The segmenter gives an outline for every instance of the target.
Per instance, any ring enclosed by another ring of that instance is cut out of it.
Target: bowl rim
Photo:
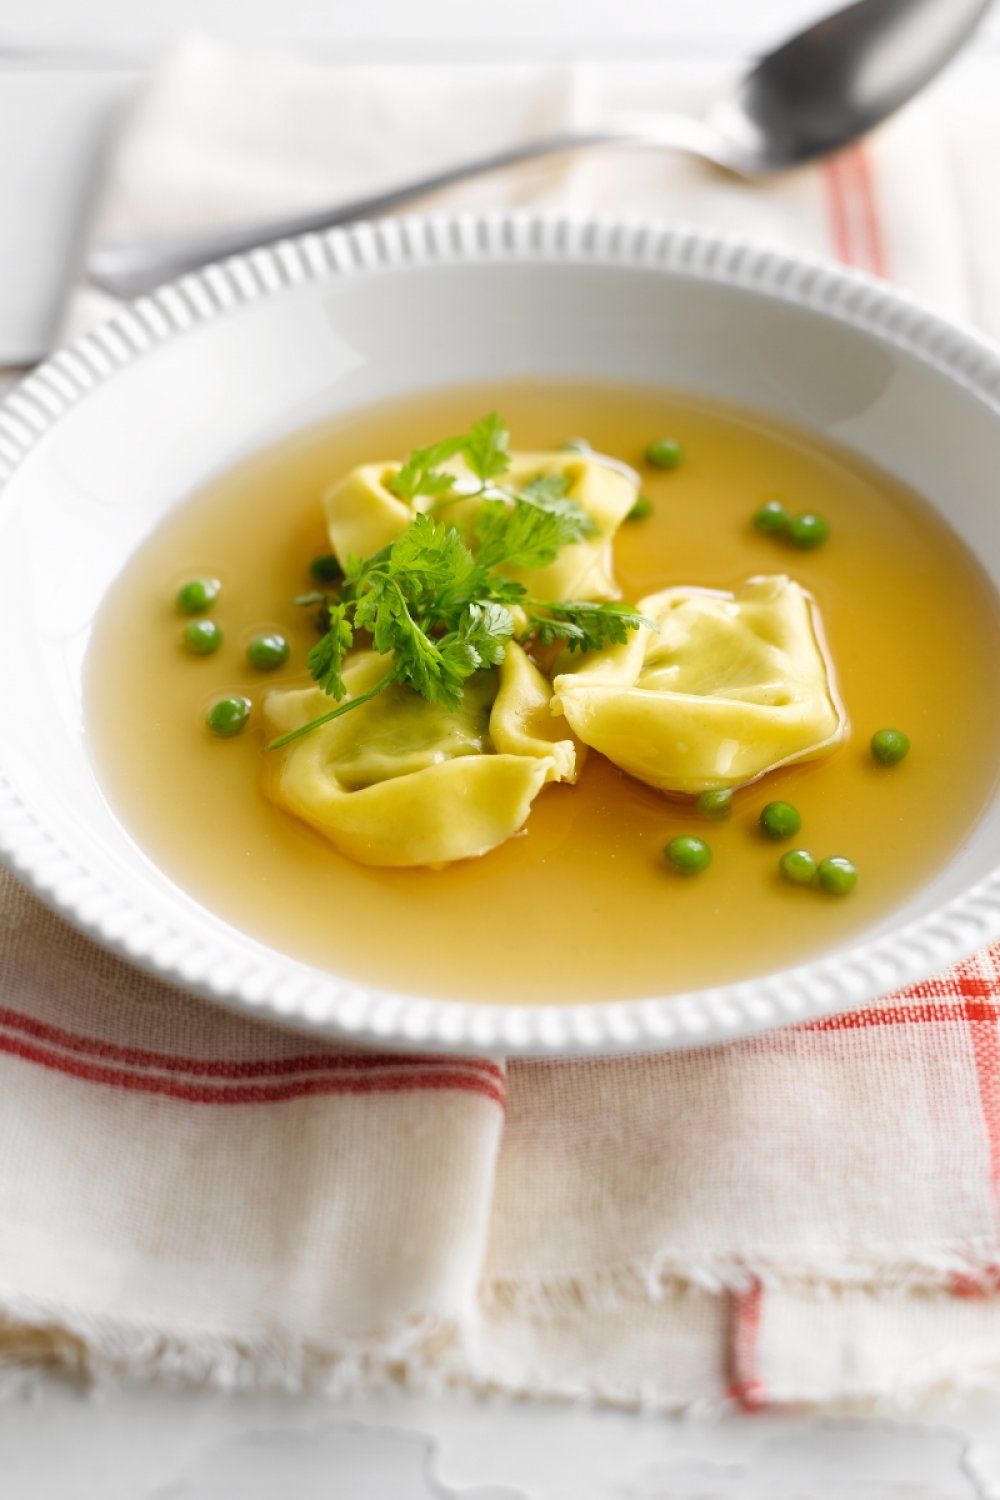
[[[211,943],[200,932],[178,956],[176,927],[86,869],[23,799],[0,759],[0,860],[56,912],[102,945],[160,979],[262,1020],[360,1043],[418,1051],[564,1056],[669,1050],[725,1041],[851,1009],[927,977],[1000,937],[1000,864],[962,895],[882,936],[784,971],[686,994],[582,1004],[514,1004],[455,1001],[388,992],[319,971],[291,957],[258,958],[235,927]],[[242,307],[326,280],[434,264],[484,263],[569,264],[661,271],[741,288],[814,312],[876,338],[940,372],[1000,415],[1000,349],[870,276],[740,238],[646,219],[515,211],[412,215],[302,236],[218,262],[143,297],[45,361],[0,403],[0,500],[21,462],[71,407],[126,366],[163,344]]]

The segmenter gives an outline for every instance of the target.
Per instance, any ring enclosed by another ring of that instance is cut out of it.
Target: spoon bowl
[[[747,175],[775,173],[842,148],[880,123],[923,89],[956,53],[988,9],[991,0],[859,0],[805,30],[762,58],[742,79],[731,96],[721,100],[709,114],[707,124],[727,143],[729,160]]]

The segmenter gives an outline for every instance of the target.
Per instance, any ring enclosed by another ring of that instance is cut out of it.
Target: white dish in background
[[[641,223],[503,215],[390,221],[303,239],[210,268],[142,301],[39,369],[0,410],[0,629],[19,649],[0,653],[0,853],[51,904],[101,941],[165,978],[259,1016],[386,1046],[560,1055],[703,1044],[847,1008],[924,977],[1000,935],[1000,797],[996,797],[973,836],[931,883],[858,942],[799,968],[699,993],[581,1006],[463,1004],[367,990],[267,948],[205,909],[157,870],[107,808],[88,758],[82,723],[82,664],[91,621],[104,593],[132,551],[174,503],[218,470],[319,418],[421,387],[517,376],[593,378],[675,386],[760,410],[835,438],[922,492],[971,546],[1000,588],[1000,508],[995,501],[996,454],[1000,451],[1000,358],[990,347],[864,278],[732,241]]]

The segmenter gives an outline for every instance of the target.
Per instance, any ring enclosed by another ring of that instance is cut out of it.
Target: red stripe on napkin
[[[189,1103],[230,1105],[272,1103],[319,1095],[394,1093],[447,1090],[474,1093],[505,1107],[504,1086],[473,1067],[464,1068],[459,1064],[428,1066],[425,1059],[398,1059],[394,1057],[361,1060],[359,1069],[322,1071],[316,1076],[273,1079],[256,1083],[190,1082],[152,1071],[134,1071],[64,1053],[0,1032],[0,1052],[83,1081],[138,1092],[161,1095]]]
[[[293,1074],[376,1069],[389,1065],[399,1068],[447,1064],[451,1069],[476,1070],[503,1088],[504,1074],[498,1065],[485,1059],[431,1055],[413,1057],[388,1053],[332,1053],[298,1054],[283,1058],[263,1058],[228,1061],[192,1057],[121,1046],[105,1040],[84,1036],[44,1022],[22,1012],[0,1006],[0,1030],[10,1030],[66,1051],[80,1053],[102,1061],[139,1069],[148,1068],[163,1072],[174,1072],[229,1081],[257,1078],[274,1078]]]
[[[962,1024],[966,1029],[975,1067],[982,1119],[988,1150],[990,1179],[1000,1213],[1000,1001],[995,984],[980,974],[968,973],[968,965],[961,965],[934,979],[900,992],[891,1003],[803,1024],[802,1030],[825,1032],[848,1031],[871,1027],[926,1024]],[[994,972],[1000,972],[1000,945],[996,945],[983,956]]]
[[[836,258],[846,265],[866,270],[879,277],[887,276],[887,260],[870,158],[864,146],[859,145],[826,160],[823,168],[830,236]]]
[[[853,175],[854,191],[859,206],[862,230],[866,246],[867,265],[873,274],[883,278],[888,274],[884,240],[875,190],[874,173],[869,153],[862,143],[849,150],[847,154],[850,169]]]
[[[1000,1022],[1000,1000],[993,995],[984,980],[956,975],[949,975],[931,985],[925,984],[900,993],[893,1003],[804,1023],[798,1028],[805,1031],[828,1032],[897,1025],[966,1022]]]
[[[762,1285],[755,1279],[746,1291],[733,1294],[731,1299],[729,1345],[729,1373],[728,1394],[747,1411],[757,1411],[766,1401],[764,1386],[758,1371],[758,1348],[762,1306]]]
[[[1000,1208],[1000,1081],[1000,1036],[996,1008],[987,1008],[974,1001],[968,1001],[965,1009],[966,1019],[976,1071],[982,1117],[988,1146],[991,1183],[993,1187],[995,1207]]]

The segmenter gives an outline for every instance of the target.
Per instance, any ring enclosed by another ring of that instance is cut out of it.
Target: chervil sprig
[[[388,482],[388,487],[393,494],[411,504],[419,495],[439,500],[450,496],[455,486],[456,477],[440,467],[453,458],[461,454],[467,467],[483,486],[507,472],[510,464],[509,447],[509,430],[495,411],[476,422],[467,434],[450,438],[411,453],[399,470]]]
[[[345,656],[352,646],[354,637],[354,624],[348,615],[349,605],[346,601],[328,606],[329,628],[308,653],[307,663],[312,677],[325,693],[337,699],[343,698],[346,690],[342,675],[342,668]]]
[[[455,478],[452,474],[442,471],[440,466],[461,451],[465,440],[461,438],[452,438],[423,449],[414,450],[398,471],[388,482],[388,487],[393,494],[411,504],[419,494],[437,498],[448,495],[454,487]]]
[[[506,473],[510,466],[509,431],[499,415],[494,411],[473,424],[469,433],[463,441],[461,450],[468,466],[481,482],[485,483]]]
[[[571,601],[544,602],[530,599],[523,584],[504,575],[507,569],[528,570],[549,565],[565,547],[594,534],[594,523],[568,495],[564,476],[541,474],[519,489],[501,489],[496,482],[509,468],[509,435],[501,419],[494,413],[474,425],[469,434],[412,453],[390,484],[401,497],[449,495],[454,480],[439,466],[460,452],[486,497],[480,501],[468,538],[431,513],[419,513],[395,540],[368,559],[347,559],[342,586],[331,596],[304,595],[302,603],[324,602],[327,628],[307,656],[313,681],[339,706],[269,744],[275,750],[361,705],[395,682],[430,701],[457,708],[467,679],[477,671],[500,664],[516,629],[516,608],[527,622],[519,639],[584,651],[623,641],[645,620],[629,605]],[[369,635],[374,650],[387,658],[387,673],[366,693],[348,699],[343,665],[360,632]]]
[[[328,603],[329,628],[312,649],[307,660],[311,674],[323,691],[339,701],[347,692],[342,665],[358,631],[370,634],[374,649],[388,658],[392,666],[374,689],[271,743],[275,749],[363,703],[394,681],[409,687],[427,699],[453,708],[460,703],[465,680],[477,670],[500,663],[514,631],[514,617],[505,603],[491,598],[488,589],[478,596],[480,572],[474,557],[455,529],[427,515],[419,515],[395,541],[368,560],[348,560],[341,597]]]
[[[592,534],[594,524],[576,502],[559,499],[554,505],[544,505],[519,495],[510,500],[486,500],[481,504],[474,525],[477,564],[484,575],[501,566],[531,569],[552,563],[563,548]]]
[[[656,623],[643,616],[632,606],[619,603],[597,603],[586,601],[524,601],[522,606],[528,619],[528,628],[518,637],[524,644],[532,640],[542,646],[563,645],[571,652],[586,652],[626,643],[630,633],[643,624],[657,630]]]

